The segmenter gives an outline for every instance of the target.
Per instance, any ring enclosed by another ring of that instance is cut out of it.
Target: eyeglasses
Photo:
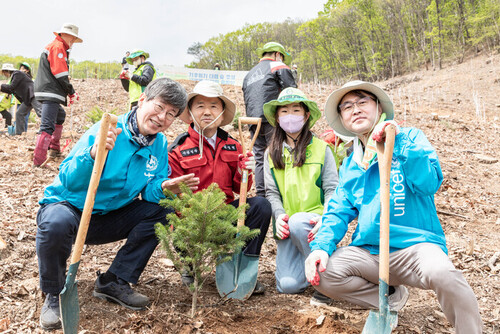
[[[346,102],[338,106],[338,110],[342,113],[351,113],[354,111],[354,107],[356,106],[360,109],[361,109],[365,110],[368,106],[370,104],[368,103],[374,99],[368,96],[364,96],[366,97],[361,98],[355,102]]]
[[[171,111],[167,111],[165,115],[166,119],[170,121],[173,121],[177,115],[177,114]],[[159,114],[160,114],[166,111],[165,110],[162,106],[158,104],[153,102],[154,107],[154,111]]]

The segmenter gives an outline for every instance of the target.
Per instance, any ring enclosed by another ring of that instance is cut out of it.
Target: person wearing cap
[[[236,107],[234,103],[224,95],[222,87],[217,83],[206,80],[199,82],[188,96],[188,103],[187,107],[179,118],[189,124],[188,131],[178,136],[169,149],[169,164],[171,177],[176,177],[190,173],[194,173],[200,179],[199,190],[203,190],[215,182],[226,195],[226,202],[237,207],[240,201],[235,199],[234,193],[239,193],[242,179],[242,170],[247,169],[252,173],[255,169],[255,161],[251,152],[244,155],[240,143],[231,137],[220,127],[231,123],[235,115]],[[246,199],[249,207],[246,211],[245,225],[252,229],[260,229],[260,234],[248,242],[243,251],[245,255],[254,256],[259,256],[269,226],[271,215],[271,206],[265,198],[259,196]],[[182,282],[188,286],[192,283],[193,278],[183,273]],[[253,294],[264,293],[264,286],[258,281]],[[248,179],[248,190],[252,184],[252,179],[251,174]]]
[[[331,197],[338,183],[335,160],[332,151],[326,142],[314,136],[310,129],[322,115],[316,103],[308,99],[303,92],[295,88],[287,88],[282,91],[277,99],[264,104],[264,115],[274,130],[270,145],[264,156],[264,172],[266,197],[271,204],[273,213],[273,232],[277,245],[275,278],[278,292],[290,294],[301,293],[310,285],[307,281],[304,270],[304,261],[310,253],[309,241],[313,239],[324,209],[324,203]],[[327,303],[331,300],[316,291],[310,302],[314,305]]]
[[[41,125],[37,137],[33,161],[35,166],[39,166],[45,162],[47,156],[47,152],[50,148],[52,156],[60,154],[60,139],[62,134],[66,113],[64,109],[61,105],[65,106],[70,105],[79,100],[79,96],[75,91],[69,79],[69,49],[76,43],[82,43],[82,39],[78,36],[79,30],[76,25],[69,23],[64,23],[60,30],[54,32],[55,39],[45,47],[40,57],[37,75],[34,86],[36,99],[42,103]]]
[[[312,251],[305,263],[307,280],[320,292],[334,299],[342,299],[366,308],[378,308],[379,288],[378,264],[380,217],[380,187],[376,143],[385,141],[385,129],[390,123],[396,127],[396,133],[391,170],[390,254],[389,301],[390,310],[397,312],[405,305],[409,294],[405,285],[428,290],[434,290],[444,313],[458,333],[482,333],[482,323],[475,295],[460,271],[456,269],[448,257],[445,236],[436,211],[434,196],[444,179],[436,152],[420,129],[408,127],[400,128],[394,120],[393,103],[387,94],[379,87],[371,83],[360,81],[351,81],[332,93],[326,102],[325,115],[330,126],[341,135],[354,136],[353,153],[345,159],[340,169],[340,182],[335,193],[330,199],[322,219],[322,224],[310,246]],[[357,218],[357,225],[350,245],[340,248],[336,246],[345,236],[349,223]]]
[[[110,150],[101,177],[86,239],[86,244],[101,244],[127,239],[116,255],[109,269],[104,273],[98,273],[93,296],[112,301],[132,310],[143,310],[149,303],[149,298],[133,290],[128,283],[136,284],[158,243],[153,226],[158,222],[166,224],[166,216],[170,211],[157,203],[165,197],[162,190],[167,189],[180,194],[179,183],[184,182],[193,190],[197,189],[198,179],[191,174],[172,179],[167,177],[168,165],[167,139],[161,132],[167,129],[187,104],[187,93],[179,83],[167,78],[161,78],[152,82],[140,97],[138,105],[124,115],[119,116],[116,128],[110,127],[107,133],[106,149]],[[59,295],[65,284],[66,263],[76,236],[96,155],[100,123],[98,122],[85,133],[59,167],[59,173],[53,182],[45,190],[37,216],[36,248],[39,264],[40,288],[47,295],[41,311],[40,322],[45,329],[60,328]]]
[[[129,96],[130,108],[136,106],[140,96],[144,91],[146,87],[152,80],[156,79],[156,71],[152,63],[146,60],[150,54],[142,50],[133,50],[126,58],[127,63],[134,66],[136,70],[132,71],[124,68],[120,74],[120,78],[123,79],[122,84],[125,90],[129,92]]]
[[[27,124],[26,119],[33,107],[39,117],[42,112],[42,106],[35,98],[33,81],[24,71],[16,70],[12,64],[2,64],[2,74],[10,79],[7,83],[1,85],[0,90],[5,93],[14,95],[19,102],[21,103],[17,109],[16,113],[15,132],[16,135],[21,135],[22,133],[27,131]]]
[[[291,71],[295,82],[298,83],[298,68],[297,64],[293,64],[292,67]]]
[[[127,70],[129,69],[129,65],[127,61],[127,57],[131,54],[129,53],[131,52],[127,51],[126,50],[125,57],[122,58],[122,63],[121,61],[122,67],[123,70]]]
[[[263,113],[263,105],[269,101],[277,99],[281,91],[288,87],[297,87],[291,71],[289,67],[291,60],[291,56],[280,43],[270,42],[257,49],[257,54],[260,59],[259,63],[250,70],[244,79],[242,87],[246,111],[246,116],[253,117],[262,117],[262,123],[261,128],[253,148],[256,164],[255,178],[257,195],[265,197],[264,173],[263,169],[264,153],[270,143],[273,131],[273,127],[268,122]],[[250,128],[251,135],[253,136],[257,128],[253,124]]]

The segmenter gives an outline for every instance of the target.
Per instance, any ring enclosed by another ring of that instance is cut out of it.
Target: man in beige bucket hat
[[[239,200],[235,200],[235,193],[239,192],[242,179],[242,169],[248,169],[253,173],[255,169],[255,160],[252,153],[243,154],[241,144],[219,127],[232,123],[237,108],[234,103],[224,95],[222,87],[217,83],[206,80],[199,82],[188,96],[188,105],[179,118],[190,125],[187,132],[178,136],[169,149],[169,177],[173,178],[187,174],[194,173],[200,180],[198,191],[205,189],[211,184],[215,182],[226,195],[226,202],[238,208]],[[269,226],[271,215],[271,204],[263,197],[258,196],[246,199],[250,207],[246,212],[245,225],[252,229],[260,229],[260,234],[248,242],[243,252],[247,256],[259,256]],[[182,282],[189,286],[194,279],[183,272]],[[257,281],[254,294],[264,293],[264,286]],[[248,179],[248,190],[252,183],[252,174]]]
[[[83,40],[78,36],[79,30],[76,25],[69,23],[65,23],[58,31],[54,32],[55,37],[54,41],[47,45],[40,56],[38,72],[34,86],[35,94],[35,98],[42,103],[42,110],[41,123],[37,138],[33,161],[35,166],[40,166],[46,159],[48,149],[51,149],[55,156],[60,153],[60,140],[66,115],[64,108],[60,105],[68,106],[68,97],[70,105],[79,100],[79,96],[75,91],[69,80],[69,50],[74,43],[81,43]]]

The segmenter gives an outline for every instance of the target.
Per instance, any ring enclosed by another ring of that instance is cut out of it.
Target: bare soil
[[[445,177],[443,184],[434,198],[447,239],[450,257],[457,268],[461,269],[477,297],[486,333],[500,332],[500,210],[500,55],[476,57],[461,64],[452,64],[439,71],[422,71],[378,83],[390,92],[395,102],[396,120],[404,125],[422,128],[437,151]],[[263,296],[255,296],[244,302],[234,300],[220,301],[213,278],[208,280],[199,299],[200,307],[195,319],[188,318],[192,297],[180,281],[180,276],[165,258],[161,250],[156,250],[135,289],[153,298],[153,303],[147,311],[135,312],[91,297],[96,270],[106,270],[122,243],[86,247],[79,270],[80,333],[360,333],[369,312],[346,302],[336,302],[330,307],[312,307],[309,302],[313,289],[297,295],[279,295],[275,289],[275,244],[269,232],[260,261],[259,278],[268,289]],[[37,204],[45,188],[56,176],[62,157],[48,163],[45,168],[34,168],[31,161],[38,124],[31,124],[28,134],[12,137],[0,133],[0,234],[7,243],[7,249],[0,252],[0,333],[42,333],[38,321],[43,298],[38,286],[38,270],[35,244]],[[82,100],[68,114],[61,144],[70,143],[64,152],[65,156],[89,123],[84,114],[95,105],[107,111],[117,108],[120,114],[126,111],[127,97],[118,80],[90,80],[73,80]],[[454,333],[453,329],[442,313],[433,292],[410,288],[410,298],[405,308],[400,313],[399,324],[394,333]],[[303,83],[300,88],[322,108],[330,92],[337,87]],[[237,104],[240,111],[244,114],[243,96],[240,87],[224,86],[225,91]],[[177,120],[166,133],[170,141],[186,129],[186,125]],[[323,117],[313,129],[318,135],[328,128]],[[189,92],[195,83],[186,81],[182,83]],[[226,127],[235,138],[238,134],[230,125]],[[317,322],[323,314],[325,320]]]

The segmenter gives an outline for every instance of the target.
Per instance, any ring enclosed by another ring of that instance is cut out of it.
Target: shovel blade
[[[79,262],[70,265],[67,273],[65,285],[59,296],[60,302],[60,306],[61,320],[64,334],[78,334],[79,314],[79,306],[77,285],[77,281],[75,280],[77,271],[78,270]]]
[[[390,311],[384,316],[378,311],[371,310],[368,317],[362,332],[362,334],[390,334],[397,325],[398,321],[398,317],[397,312]]]
[[[231,299],[246,300],[251,296],[255,288],[257,280],[259,256],[247,256],[241,252],[233,255],[232,260],[222,263],[216,267],[216,283],[217,289],[221,297],[226,297]]]

